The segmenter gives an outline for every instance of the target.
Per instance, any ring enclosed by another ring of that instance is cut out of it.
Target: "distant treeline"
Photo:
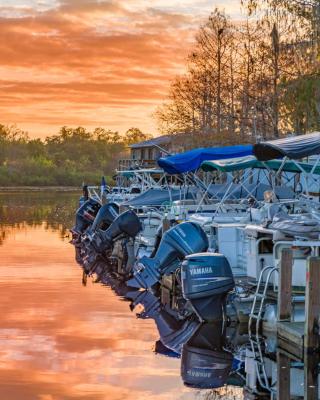
[[[0,186],[79,186],[83,181],[93,184],[99,183],[103,174],[111,182],[113,172],[119,158],[128,156],[128,145],[151,137],[144,134],[137,128],[130,128],[123,137],[117,132],[101,128],[97,128],[91,132],[82,127],[75,128],[62,127],[57,135],[49,136],[43,141],[39,139],[30,139],[27,133],[15,127],[0,125]]]

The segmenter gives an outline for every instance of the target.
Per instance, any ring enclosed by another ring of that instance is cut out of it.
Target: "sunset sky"
[[[1,124],[14,124],[28,131],[31,137],[44,137],[57,133],[59,127],[65,125],[91,128],[99,126],[124,132],[130,127],[135,126],[156,136],[156,124],[151,115],[166,97],[171,79],[184,70],[185,59],[192,46],[194,34],[201,23],[215,6],[222,6],[232,16],[239,15],[239,0],[99,0],[0,0],[1,37],[0,42],[0,77],[1,91],[0,102]]]

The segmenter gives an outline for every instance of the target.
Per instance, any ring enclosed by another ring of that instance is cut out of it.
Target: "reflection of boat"
[[[218,388],[225,385],[233,366],[233,355],[229,352],[225,350],[226,342],[224,321],[222,321],[209,324],[208,323],[200,325],[197,330],[187,342],[183,346],[181,364],[181,375],[185,384],[189,386],[206,389],[213,388]]]
[[[176,312],[165,306],[161,305],[160,299],[147,290],[142,292],[139,292],[139,294],[132,303],[131,308],[134,309],[137,305],[141,305],[144,309],[137,316],[140,318],[152,318],[155,322],[160,335],[160,339],[163,345],[176,353],[181,354],[182,345],[191,337],[199,325],[199,322],[192,313],[188,318],[183,318]]]
[[[180,354],[170,349],[163,344],[160,339],[155,342],[154,351],[157,354],[162,355],[173,358],[180,358]]]
[[[161,349],[161,353],[168,355],[168,349],[174,352],[173,355],[182,354],[181,361],[181,375],[183,380],[186,385],[199,388],[216,388],[224,386],[227,382],[231,371],[238,372],[243,366],[238,357],[235,362],[231,352],[226,350],[228,346],[227,343],[225,322],[222,320],[211,323],[198,323],[192,315],[187,318],[183,318],[175,311],[161,304],[160,299],[148,291],[140,292],[130,307],[134,309],[138,305],[143,306],[143,311],[138,314],[138,318],[152,318],[155,322],[160,335],[161,345],[156,346]],[[244,384],[238,373],[237,379],[233,379],[233,384]]]

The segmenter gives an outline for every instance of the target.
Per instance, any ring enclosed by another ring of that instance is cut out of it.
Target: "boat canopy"
[[[255,168],[256,164],[258,163],[257,159],[253,156],[249,156],[245,157],[241,157],[222,160],[209,160],[205,161],[201,164],[201,168],[205,171],[214,171],[229,172],[247,169]]]
[[[279,158],[286,157],[293,159],[300,159],[304,157],[320,154],[320,132],[314,132],[314,133],[292,137],[274,140],[273,141],[263,142],[256,144],[253,149],[253,153],[258,160],[265,161]]]
[[[253,156],[247,156],[249,157],[244,157],[232,159],[208,161],[204,161],[201,165],[201,168],[205,171],[213,171],[230,172],[247,169],[252,169],[256,168],[261,169],[269,169],[277,171],[281,168],[281,171],[295,173],[302,173],[300,172],[310,173],[312,172],[313,174],[320,175],[320,166],[316,166],[316,168],[313,164],[305,163],[298,163],[291,161],[275,160],[271,160],[263,162],[259,161]]]
[[[163,157],[158,160],[158,165],[165,170],[168,174],[180,174],[194,171],[198,169],[203,161],[208,160],[219,160],[247,156],[253,154],[253,145],[238,145],[236,146],[210,148],[201,148],[195,149],[182,153],[167,157]]]

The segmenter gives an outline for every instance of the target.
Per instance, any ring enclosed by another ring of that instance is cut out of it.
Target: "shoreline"
[[[69,192],[82,191],[82,187],[62,186],[10,186],[6,187],[4,186],[0,186],[0,192],[23,192],[27,191],[32,192],[40,192],[49,191],[54,192],[52,191],[59,192]]]

